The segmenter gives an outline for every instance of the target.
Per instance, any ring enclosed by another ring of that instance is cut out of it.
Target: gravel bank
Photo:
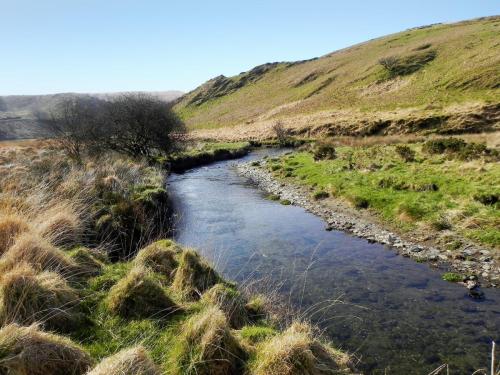
[[[495,263],[490,250],[470,244],[457,253],[431,246],[427,246],[404,239],[400,236],[381,227],[381,226],[347,213],[340,209],[336,209],[319,201],[314,200],[310,197],[310,193],[305,188],[292,184],[276,180],[272,174],[260,166],[255,166],[250,163],[237,164],[237,169],[240,174],[255,183],[261,189],[271,194],[279,195],[281,200],[288,200],[294,205],[300,206],[323,219],[326,223],[326,230],[341,230],[361,238],[390,246],[403,255],[414,259],[420,262],[424,261],[436,266],[440,266],[451,271],[469,276],[464,278],[463,283],[469,290],[472,297],[481,297],[482,293],[477,286],[481,285],[487,287],[500,287],[500,267]]]

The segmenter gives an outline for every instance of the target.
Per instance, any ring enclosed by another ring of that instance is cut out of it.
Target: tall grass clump
[[[84,350],[67,338],[42,331],[35,325],[24,327],[14,324],[10,324],[0,329],[0,373],[4,374],[35,375],[84,375],[94,362]]]
[[[38,234],[30,232],[26,232],[17,238],[13,245],[3,255],[0,259],[0,271],[5,272],[16,267],[20,262],[24,262],[28,264],[38,271],[51,271],[68,276],[79,275],[79,268],[75,262],[65,253],[54,246],[49,242]]]
[[[39,323],[48,329],[66,333],[76,328],[81,324],[82,316],[78,307],[80,299],[76,291],[68,285],[66,281],[58,274],[46,271],[38,273],[29,265],[21,263],[0,278],[0,320],[3,324],[14,323],[25,325]]]
[[[381,58],[378,63],[388,72],[390,78],[411,74],[421,69],[436,58],[437,54],[435,50],[428,50],[416,53],[405,56],[392,56]]]
[[[312,328],[308,324],[302,323],[295,323],[282,333],[274,336],[258,345],[256,354],[250,365],[250,373],[253,375],[320,375],[349,373],[349,357],[344,353],[334,350],[329,346],[322,343],[314,336]]]
[[[134,260],[135,263],[151,269],[156,272],[170,279],[172,276],[178,264],[177,255],[182,251],[173,241],[165,240],[161,240],[155,242],[140,250]]]
[[[180,339],[173,351],[175,351],[170,366],[176,369],[173,374],[198,375],[209,375],[213,374],[228,375],[242,373],[244,362],[246,355],[235,337],[230,330],[229,325],[223,312],[216,307],[210,307],[191,317],[182,327]]]
[[[111,289],[107,298],[106,303],[107,308],[113,313],[125,318],[163,318],[176,310],[177,306],[166,293],[159,282],[151,272],[144,268],[140,267],[135,267],[122,279],[115,285]]]
[[[198,253],[192,250],[185,250],[181,255],[173,283],[173,288],[179,292],[185,297],[189,299],[199,299],[201,295],[204,291],[218,283],[221,279],[217,273],[205,260],[200,257]]]
[[[247,302],[240,292],[235,288],[231,286],[219,283],[204,293],[201,300],[207,304],[219,307],[226,317],[231,327],[236,329],[240,328],[249,322],[247,311],[245,306]]]
[[[160,372],[158,368],[154,363],[144,347],[138,345],[137,347],[129,348],[123,350],[116,354],[106,358],[86,375],[160,375]]]
[[[30,229],[30,227],[26,220],[18,215],[14,214],[9,214],[0,216],[0,256],[7,251],[7,250],[14,242],[19,234],[26,232]]]

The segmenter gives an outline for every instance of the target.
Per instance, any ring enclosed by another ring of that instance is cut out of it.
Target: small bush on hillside
[[[318,200],[324,199],[329,197],[331,195],[327,192],[322,190],[320,191],[316,191],[313,195],[313,199]]]
[[[437,54],[435,50],[428,50],[403,57],[393,56],[386,57],[379,60],[379,64],[383,66],[388,73],[390,78],[411,74],[421,69],[427,64],[436,58]]]
[[[332,160],[336,158],[336,150],[334,144],[330,141],[317,141],[313,149],[313,157],[315,161],[326,160]]]
[[[358,196],[352,196],[348,198],[350,199],[349,200],[354,207],[360,209],[367,209],[369,206],[369,201],[365,198]]]
[[[449,230],[453,227],[449,219],[449,218],[444,215],[439,215],[438,217],[434,219],[431,223],[432,228],[438,231]]]
[[[282,147],[288,147],[292,145],[293,141],[291,138],[291,134],[290,130],[285,127],[281,121],[277,121],[272,127],[272,129],[275,135],[279,145]]]
[[[436,139],[430,140],[424,143],[422,147],[422,151],[431,154],[442,154],[446,152],[458,152],[463,149],[466,145],[465,141],[459,138],[445,138],[441,139]]]
[[[485,144],[479,143],[468,143],[459,138],[444,138],[440,139],[430,140],[424,143],[422,147],[423,151],[430,154],[447,154],[452,155],[461,160],[471,160],[483,156],[489,156],[494,158],[498,157],[498,152],[496,150],[488,149]]]
[[[147,352],[142,346],[125,349],[112,356],[106,358],[86,375],[160,375],[161,373],[152,360]]]
[[[496,193],[481,193],[483,194],[478,194],[474,195],[474,200],[478,201],[484,205],[493,206],[497,204],[500,200],[500,194]]]
[[[397,145],[395,148],[396,153],[406,162],[411,162],[415,161],[415,155],[416,155],[415,151],[408,146],[404,145]]]
[[[16,324],[12,324],[4,327],[0,330],[0,374],[31,375],[84,375],[92,365],[93,361],[90,356],[70,340],[64,337],[41,331],[35,324],[28,327],[22,327]]]

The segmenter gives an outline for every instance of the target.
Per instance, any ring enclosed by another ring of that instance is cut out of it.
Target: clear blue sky
[[[332,0],[269,0],[265,1],[209,0],[158,1],[148,0],[0,0],[0,95],[66,92],[98,92],[177,89],[186,91],[219,74],[233,75],[265,62],[307,59],[369,39],[416,26],[439,22],[449,22],[500,13],[500,0],[365,0],[336,1]]]

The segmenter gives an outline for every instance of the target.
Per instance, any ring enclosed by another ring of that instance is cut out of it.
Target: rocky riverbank
[[[322,218],[326,223],[326,230],[341,230],[361,238],[390,246],[403,256],[407,256],[420,262],[428,262],[433,266],[452,271],[463,276],[459,282],[467,287],[471,296],[477,298],[483,295],[478,286],[495,287],[500,287],[500,266],[495,263],[490,250],[469,244],[458,254],[449,250],[442,249],[436,246],[428,246],[385,229],[379,224],[363,218],[341,202],[328,200],[328,202],[312,199],[309,190],[295,184],[276,179],[269,171],[254,163],[246,163],[237,165],[238,172],[256,184],[261,189],[269,193],[280,197],[281,201],[288,201],[292,204],[303,207],[308,211]]]

